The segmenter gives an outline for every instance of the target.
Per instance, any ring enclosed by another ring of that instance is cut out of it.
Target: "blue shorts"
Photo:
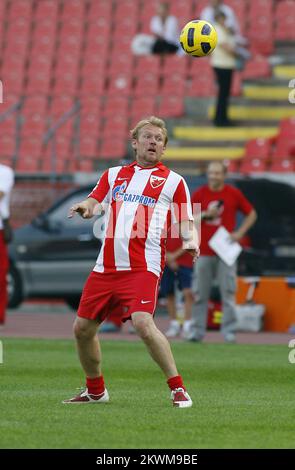
[[[193,268],[185,267],[180,265],[176,272],[172,271],[168,266],[166,266],[162,277],[160,289],[160,296],[165,297],[175,292],[175,282],[177,281],[178,288],[181,290],[191,288],[192,284],[192,280]]]

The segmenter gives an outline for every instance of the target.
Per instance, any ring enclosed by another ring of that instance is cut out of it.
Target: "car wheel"
[[[22,303],[23,299],[22,283],[21,278],[18,271],[17,270],[12,264],[9,269],[9,271],[7,275],[7,280],[8,302],[8,308],[16,308]]]
[[[72,296],[65,299],[66,303],[74,310],[77,310],[79,305],[80,300],[80,296],[78,295],[76,296]]]

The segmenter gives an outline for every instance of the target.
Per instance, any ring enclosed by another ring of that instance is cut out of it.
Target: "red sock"
[[[173,390],[177,388],[182,388],[185,390],[186,390],[183,383],[182,377],[179,375],[174,377],[173,377],[167,380],[167,383],[170,389]]]
[[[104,392],[105,388],[103,376],[101,374],[101,376],[94,378],[92,378],[86,377],[86,385],[89,394],[98,395]]]

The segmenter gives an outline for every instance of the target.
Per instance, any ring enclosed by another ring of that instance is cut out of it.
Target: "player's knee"
[[[89,328],[84,322],[80,322],[79,320],[80,319],[76,320],[73,327],[75,338],[78,340],[85,340],[90,338],[93,336],[92,329]]]
[[[144,340],[148,340],[153,336],[155,327],[153,321],[154,320],[150,317],[141,317],[137,318],[133,318],[133,324],[139,336]]]

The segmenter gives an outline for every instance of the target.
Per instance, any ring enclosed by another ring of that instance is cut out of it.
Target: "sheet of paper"
[[[212,249],[227,265],[232,266],[235,262],[240,254],[242,250],[242,248],[240,244],[231,240],[229,233],[222,225],[215,233],[209,241],[209,245]]]

